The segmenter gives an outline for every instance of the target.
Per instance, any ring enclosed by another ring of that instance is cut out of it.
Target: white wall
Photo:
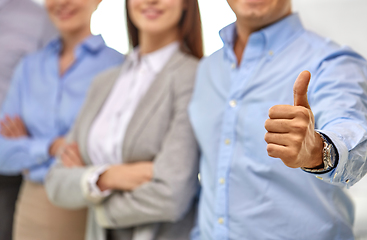
[[[307,28],[317,32],[321,35],[325,36],[337,41],[339,44],[352,46],[353,49],[360,53],[367,59],[367,0],[293,0],[293,7],[296,12],[299,12],[304,24]]]
[[[293,0],[294,10],[300,14],[305,26],[309,29],[317,32],[321,35],[329,37],[341,44],[347,44],[367,58],[367,33],[367,0]],[[102,34],[108,45],[123,53],[128,52],[128,46],[126,32],[124,5],[125,0],[103,0],[98,9],[93,16],[92,21],[92,32],[95,34]],[[209,55],[223,46],[218,34],[219,30],[230,23],[235,21],[235,17],[225,0],[198,0],[200,5],[203,25],[203,30],[205,49],[205,54]],[[33,0],[42,4],[45,0]]]
[[[124,5],[126,1],[118,0],[103,0],[98,9],[94,14],[92,20],[92,32],[95,34],[102,34],[107,44],[108,45],[123,53],[128,53],[128,42],[126,34],[126,27]],[[199,0],[201,11],[203,26],[203,36],[205,44],[205,53],[208,55],[221,48],[223,44],[218,34],[219,30],[230,23],[235,21],[235,16],[225,0]]]
[[[306,28],[313,30],[320,34],[331,38],[340,44],[347,44],[367,58],[367,48],[364,43],[367,43],[367,0],[293,0],[294,10],[300,14]],[[128,50],[127,38],[125,34],[125,22],[124,1],[120,0],[103,0],[99,8],[94,15],[92,21],[92,30],[94,34],[102,33],[108,45],[125,54]],[[230,23],[235,21],[235,17],[225,0],[199,0],[201,11],[203,26],[203,32],[205,48],[205,54],[209,55],[223,46],[218,34],[219,30]]]

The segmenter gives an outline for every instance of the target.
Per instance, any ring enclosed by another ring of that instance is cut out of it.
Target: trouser
[[[0,240],[12,240],[13,218],[15,210],[15,206],[19,191],[22,180],[22,176],[6,176],[0,175]]]
[[[132,239],[132,232],[125,231],[113,230],[107,229],[106,232],[106,240],[121,240]]]

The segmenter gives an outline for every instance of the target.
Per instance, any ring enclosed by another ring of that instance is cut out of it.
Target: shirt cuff
[[[334,169],[329,172],[322,174],[315,174],[317,178],[327,182],[336,184],[337,185],[349,187],[351,184],[352,176],[347,176],[346,172],[344,170],[346,166],[348,159],[349,152],[347,147],[343,141],[342,140],[343,138],[337,134],[331,131],[317,130],[321,133],[325,135],[331,140],[334,145],[339,156],[338,162]]]
[[[32,139],[30,147],[30,156],[35,160],[35,164],[41,164],[49,160],[50,158],[49,152],[49,148],[53,140],[51,139]]]
[[[84,173],[81,180],[81,184],[83,192],[84,197],[89,201],[95,204],[101,203],[104,199],[110,195],[112,191],[110,190],[101,191],[97,185],[98,180],[101,174],[102,174],[110,167],[106,165],[102,165],[104,166],[96,166],[92,167]]]

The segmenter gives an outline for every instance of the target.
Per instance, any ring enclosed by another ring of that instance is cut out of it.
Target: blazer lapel
[[[122,66],[122,67],[114,69],[108,76],[105,76],[106,79],[101,86],[96,86],[101,88],[98,89],[98,94],[94,100],[90,104],[89,111],[85,113],[84,119],[83,124],[84,122],[83,130],[85,131],[81,131],[79,136],[82,141],[84,141],[83,144],[80,144],[80,151],[83,158],[86,162],[90,164],[92,163],[88,153],[88,140],[92,125],[94,121],[98,116],[99,113],[107,99],[113,87],[118,79],[121,72],[127,70],[131,63],[126,59]]]
[[[135,142],[141,131],[141,130],[146,124],[149,119],[154,113],[154,111],[160,103],[162,98],[167,94],[166,88],[169,83],[167,79],[172,71],[179,66],[181,62],[184,58],[184,54],[179,50],[173,54],[173,55],[161,72],[157,76],[151,85],[144,97],[140,101],[130,121],[127,129],[125,135],[123,146],[123,157],[124,161],[129,161],[130,157],[133,152]]]

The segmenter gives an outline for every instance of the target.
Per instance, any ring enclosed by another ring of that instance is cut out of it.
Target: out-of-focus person
[[[187,108],[194,84],[197,64],[202,55],[202,44],[200,14],[197,0],[127,0],[126,5],[130,43],[134,49],[128,56],[123,65],[105,72],[94,81],[84,106],[75,124],[67,138],[69,143],[50,172],[46,180],[46,189],[52,202],[66,208],[83,208],[90,205],[90,212],[86,239],[91,240],[188,240],[195,218],[195,198],[198,188],[198,147],[188,117]]]
[[[0,106],[1,106],[10,84],[11,78],[16,66],[24,55],[32,52],[43,47],[56,35],[56,31],[49,19],[44,8],[35,3],[30,0],[0,0],[0,65]],[[12,228],[15,205],[22,179],[21,175],[14,176],[0,175],[0,240],[12,240]]]
[[[74,122],[93,78],[99,73],[122,62],[123,56],[119,53],[107,47],[101,36],[91,36],[90,25],[91,15],[96,9],[101,0],[46,0],[46,6],[49,16],[61,35],[52,41],[43,49],[24,58],[17,67],[12,79],[11,85],[1,109],[0,114],[0,172],[7,175],[23,174],[24,180],[19,194],[14,221],[14,232],[13,236],[15,240],[42,239],[65,240],[80,239],[84,238],[86,210],[68,211],[53,206],[48,200],[43,185],[44,178],[53,162],[56,154],[63,147],[65,142],[64,137]],[[29,20],[32,24],[28,27],[29,31],[38,31],[39,25]],[[22,20],[22,24],[26,24],[26,20]]]

